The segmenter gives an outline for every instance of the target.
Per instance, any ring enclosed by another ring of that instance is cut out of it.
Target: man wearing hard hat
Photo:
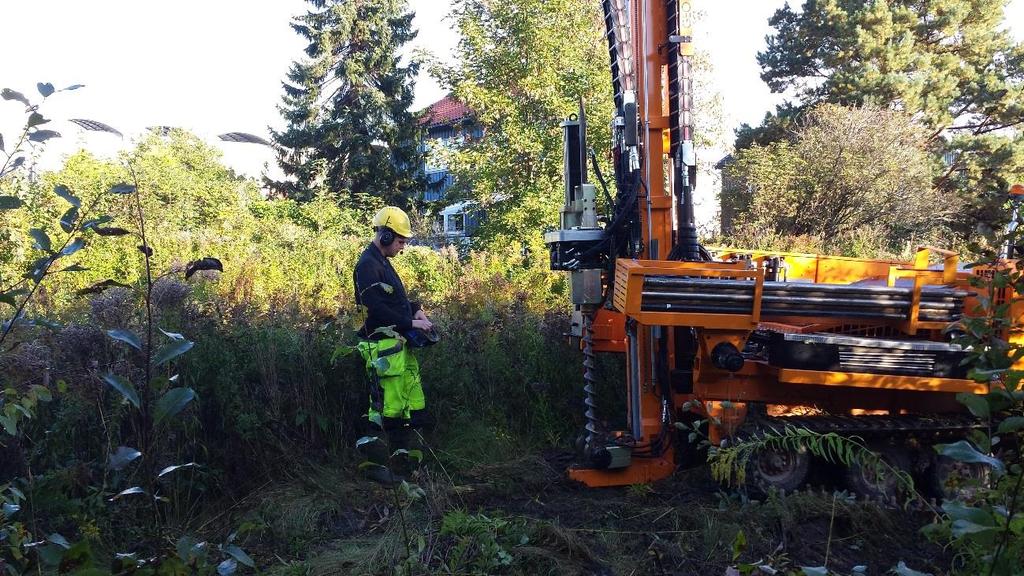
[[[400,253],[413,235],[408,215],[398,207],[386,206],[377,212],[373,219],[374,239],[361,255],[354,269],[355,302],[366,307],[367,313],[365,322],[359,331],[358,348],[364,360],[370,384],[370,407],[367,415],[375,430],[383,433],[383,437],[364,438],[358,447],[372,465],[363,467],[364,473],[373,480],[389,483],[401,480],[387,465],[394,450],[407,449],[416,430],[429,425],[418,363],[409,348],[429,345],[438,341],[432,324],[418,303],[409,300],[401,279],[389,261]]]

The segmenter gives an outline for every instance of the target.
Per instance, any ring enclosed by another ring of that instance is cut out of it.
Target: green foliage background
[[[438,67],[436,73],[457,98],[473,110],[486,135],[440,154],[456,180],[454,193],[463,198],[475,200],[489,212],[482,229],[485,241],[498,245],[538,238],[544,229],[557,226],[558,210],[564,202],[562,178],[563,163],[561,122],[576,112],[582,99],[589,119],[588,143],[602,158],[611,145],[608,121],[613,115],[608,49],[603,36],[604,25],[598,5],[571,0],[526,0],[512,3],[475,0],[454,1],[453,17],[460,34],[455,66]],[[543,249],[535,242],[532,249]]]
[[[825,103],[807,112],[786,139],[741,150],[723,172],[722,214],[733,214],[727,230],[732,244],[748,248],[786,249],[869,257],[909,254],[918,244],[949,245],[955,236],[950,229],[961,220],[967,205],[955,197],[932,187],[932,177],[936,169],[923,128],[904,113],[875,107],[849,108]]]
[[[129,152],[139,177],[156,272],[180,269],[187,261],[210,255],[221,258],[225,272],[199,272],[187,283],[172,275],[156,281],[152,290],[156,323],[163,330],[188,334],[196,347],[176,365],[177,385],[195,389],[198,399],[170,429],[164,449],[175,462],[199,462],[170,489],[179,497],[165,518],[170,525],[188,527],[198,520],[201,504],[244,496],[273,477],[316,462],[335,464],[354,461],[353,440],[363,433],[367,400],[365,375],[355,358],[330,361],[337,344],[352,343],[361,318],[353,303],[352,266],[371,235],[367,224],[373,210],[340,209],[336,198],[322,196],[307,203],[263,199],[253,182],[238,178],[223,166],[216,151],[184,131],[146,138]],[[542,446],[567,444],[578,423],[576,388],[581,373],[579,353],[560,337],[568,325],[564,278],[548,271],[546,254],[525,254],[517,247],[460,255],[454,250],[411,246],[394,262],[411,292],[422,300],[444,337],[439,345],[419,352],[430,409],[440,422],[434,436],[450,469],[517,456]],[[0,472],[7,479],[32,471],[36,493],[33,514],[75,541],[92,531],[107,534],[109,549],[132,543],[131,516],[104,513],[104,486],[114,486],[106,468],[107,456],[127,435],[124,398],[99,379],[100,372],[129,370],[123,346],[106,336],[104,329],[141,328],[143,310],[137,293],[118,287],[81,297],[76,291],[106,279],[141,288],[144,271],[132,236],[93,239],[74,259],[88,271],[49,278],[27,314],[58,321],[59,328],[19,327],[16,344],[0,360],[3,385],[24,394],[32,385],[60,383],[61,392],[28,423],[24,437],[34,439],[31,446],[8,445]],[[22,209],[0,211],[5,231],[50,225],[63,209],[52,187],[62,182],[115,217],[112,226],[126,225],[125,209],[101,192],[125,178],[122,165],[81,152],[68,159],[64,168],[36,180],[5,180],[4,193],[14,192],[27,203]],[[36,254],[29,241],[14,233],[3,239],[3,279],[15,279]],[[114,523],[130,530],[108,532]]]
[[[937,209],[936,218],[948,243],[964,245],[979,225],[1005,224],[1006,214],[1001,208],[1008,187],[1024,178],[1024,136],[1020,128],[1024,118],[1024,46],[1013,39],[1003,15],[1007,0],[889,0],[872,3],[860,0],[806,0],[800,7],[783,6],[768,21],[774,30],[757,58],[764,80],[773,92],[786,94],[788,100],[756,127],[744,125],[736,132],[737,159],[757,162],[758,155],[779,150],[783,172],[793,158],[785,144],[799,142],[806,134],[806,126],[820,120],[823,103],[848,108],[850,122],[863,116],[863,109],[880,109],[906,116],[921,132],[915,145],[891,141],[891,123],[863,122],[859,127],[860,135],[841,134],[836,150],[848,139],[856,145],[847,147],[849,155],[861,163],[860,181],[884,177],[896,159],[905,161],[908,149],[923,146],[931,159],[917,161],[908,168],[929,170],[930,187],[921,197],[941,194],[941,208],[953,208],[951,215]],[[837,246],[851,256],[892,253],[900,235],[869,229],[866,249],[876,244],[874,251],[855,253],[856,246]],[[738,173],[749,180],[723,189],[723,204],[726,208],[737,201],[732,192],[747,183],[758,188],[775,177],[763,170],[758,173]],[[827,174],[836,157],[832,153],[810,158],[811,173]],[[866,136],[878,137],[872,149],[857,149],[856,141]],[[786,231],[791,241],[808,233],[800,225]],[[810,248],[835,250],[827,235]],[[862,216],[871,217],[870,202],[865,203]],[[779,203],[782,211],[793,208],[784,201]],[[872,160],[881,164],[877,171],[869,166]],[[917,235],[928,234],[919,227]]]

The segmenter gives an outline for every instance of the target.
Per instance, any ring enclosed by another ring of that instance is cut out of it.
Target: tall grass
[[[200,400],[178,434],[183,455],[206,466],[206,489],[244,492],[272,472],[290,469],[299,459],[349,459],[352,442],[363,432],[367,395],[363,371],[354,359],[330,360],[337,344],[353,343],[362,315],[353,302],[352,267],[371,235],[367,224],[372,209],[343,209],[332,196],[305,204],[261,198],[247,183],[216,174],[222,185],[201,215],[183,216],[185,209],[167,190],[174,184],[160,179],[170,170],[155,146],[141,161],[156,271],[168,271],[199,255],[215,255],[224,263],[224,273],[202,272],[187,285],[167,277],[154,285],[155,316],[161,329],[188,334],[197,345],[180,366],[179,385],[194,388]],[[464,253],[412,245],[394,261],[410,293],[420,301],[443,333],[440,345],[419,351],[428,406],[439,424],[433,438],[442,452],[466,463],[511,456],[544,444],[568,444],[579,420],[580,355],[561,335],[569,327],[564,278],[548,271],[544,247],[534,238],[520,246]],[[89,271],[51,283],[32,312],[62,321],[63,328],[23,333],[24,343],[4,359],[4,381],[14,385],[62,381],[66,391],[53,405],[66,439],[49,439],[47,454],[61,454],[99,471],[109,443],[116,445],[120,398],[99,382],[97,375],[122,360],[102,330],[140,324],[140,301],[128,291],[116,288],[85,298],[74,291],[109,277],[130,286],[140,284],[142,272],[130,236],[88,248],[79,260]],[[35,190],[44,213],[46,186],[73,176],[90,189],[114,178],[115,168],[81,154]]]

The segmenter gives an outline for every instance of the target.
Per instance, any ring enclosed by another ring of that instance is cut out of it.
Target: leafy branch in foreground
[[[15,281],[6,279],[0,273],[0,303],[15,308],[10,320],[3,319],[0,335],[0,354],[4,351],[3,346],[17,325],[25,321],[23,316],[27,307],[45,279],[51,274],[82,272],[85,268],[71,263],[58,270],[53,270],[54,265],[62,259],[70,257],[86,246],[84,233],[95,229],[111,219],[105,216],[91,219],[87,218],[100,196],[95,197],[83,207],[83,201],[66,186],[57,184],[52,191],[69,205],[57,223],[65,235],[54,241],[45,228],[34,227],[25,232],[26,238],[32,241],[32,248],[39,253],[26,269],[21,278]],[[61,137],[59,132],[40,127],[50,122],[40,111],[42,105],[53,93],[79,89],[82,85],[75,85],[56,91],[51,83],[38,83],[37,88],[42,98],[41,103],[33,103],[23,94],[9,88],[0,89],[0,96],[4,100],[18,102],[25,106],[25,123],[11,150],[7,151],[2,133],[0,136],[0,153],[4,158],[0,168],[0,213],[22,209],[25,205],[24,199],[10,192],[9,184],[13,176],[26,162],[25,146],[40,147],[51,139]]]
[[[0,167],[0,179],[12,173],[16,170],[24,166],[27,158],[24,153],[24,145],[42,144],[53,138],[60,137],[60,132],[39,127],[50,122],[39,111],[41,104],[54,93],[76,90],[84,86],[79,84],[72,85],[57,91],[52,84],[39,82],[36,87],[43,99],[39,104],[34,104],[22,93],[9,88],[3,88],[0,92],[0,97],[4,100],[18,102],[24,105],[27,119],[10,152],[7,152],[2,134],[0,134],[0,154],[4,154],[4,160]],[[12,196],[0,197],[0,206],[11,201]]]
[[[731,446],[710,448],[708,459],[712,475],[718,481],[730,485],[741,486],[746,482],[748,466],[752,457],[759,453],[772,451],[785,452],[797,452],[805,449],[812,454],[829,462],[847,467],[857,466],[871,470],[879,481],[891,476],[895,478],[898,485],[906,494],[917,495],[910,474],[893,466],[878,454],[867,447],[861,438],[854,436],[844,436],[833,432],[821,433],[786,424],[781,431],[760,431],[753,436]]]
[[[958,395],[958,399],[975,416],[987,423],[986,427],[973,430],[969,438],[935,447],[940,454],[961,466],[988,471],[988,475],[969,492],[957,493],[943,504],[940,520],[924,529],[932,537],[947,540],[956,551],[965,571],[991,576],[1021,574],[1021,561],[1024,556],[1024,522],[1022,481],[1024,477],[1024,392],[1021,387],[1024,371],[1020,366],[1024,351],[1019,341],[1021,330],[1020,294],[1024,294],[1024,261],[1007,262],[1000,260],[998,250],[987,250],[988,262],[971,265],[976,271],[971,283],[979,292],[975,314],[956,325],[956,341],[970,351],[971,377],[990,386],[986,395]],[[1008,237],[993,235],[989,244],[998,246],[1015,241],[1012,234]]]
[[[110,452],[101,464],[104,470],[102,486],[89,487],[106,497],[110,511],[151,518],[128,554],[118,554],[111,568],[116,572],[130,571],[180,573],[190,567],[211,574],[206,543],[178,546],[177,554],[164,552],[169,534],[163,528],[172,516],[173,484],[182,471],[197,469],[197,462],[159,464],[169,452],[163,449],[173,438],[171,426],[197,398],[190,387],[177,385],[176,362],[195,345],[184,336],[156,326],[153,310],[153,285],[166,275],[154,276],[153,248],[148,237],[135,165],[131,157],[124,158],[131,183],[114,184],[85,203],[66,185],[57,185],[52,192],[70,206],[50,229],[32,228],[25,233],[34,253],[22,278],[8,283],[0,276],[0,304],[14,308],[14,314],[0,333],[0,345],[5,343],[17,327],[45,321],[26,321],[25,315],[44,280],[53,274],[87,270],[78,264],[54,266],[86,247],[87,234],[98,236],[131,236],[138,239],[137,249],[143,256],[145,268],[143,337],[136,333],[137,326],[125,325],[105,332],[110,339],[126,347],[123,362],[114,363],[119,370],[94,369],[96,377],[120,395],[126,426],[103,426]],[[35,542],[35,507],[30,499],[38,489],[38,475],[29,474],[0,486],[0,566],[10,575],[49,571],[68,566],[87,569],[95,565],[88,539],[73,543],[56,532],[43,542]],[[49,388],[33,385],[24,396],[7,392],[0,399],[0,422],[4,433],[18,441],[20,420],[33,418],[34,406],[51,398]],[[0,183],[24,163],[23,156],[15,156],[25,142],[41,143],[60,134],[37,128],[46,121],[25,97],[11,90],[3,90],[4,99],[25,103],[29,117],[16,149],[5,156]],[[111,216],[89,217],[94,206],[107,196],[130,198],[134,230],[108,226]],[[240,563],[253,568],[256,564],[230,539],[219,547],[223,559],[215,570],[224,576],[235,571]],[[203,270],[224,270],[219,260],[208,256],[174,269],[190,279]],[[20,196],[4,195],[0,197],[0,217],[29,208]],[[131,285],[107,278],[77,291],[78,295],[95,294],[115,286],[131,289]],[[96,121],[72,120],[85,129],[121,134],[114,129]],[[53,92],[52,86],[39,84],[44,98]],[[112,437],[126,432],[125,445]],[[64,236],[57,237],[53,231],[58,225]]]

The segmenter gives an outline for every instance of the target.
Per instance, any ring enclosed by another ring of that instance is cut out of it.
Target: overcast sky
[[[106,122],[132,137],[148,126],[164,125],[188,128],[224,149],[226,162],[238,171],[258,176],[263,162],[274,162],[269,150],[253,145],[219,143],[214,135],[234,130],[268,137],[268,127],[283,126],[277,107],[282,94],[281,84],[291,62],[300,56],[306,43],[288,27],[292,17],[307,10],[303,0],[178,0],[169,3],[150,0],[1,0],[3,17],[0,21],[0,43],[4,52],[0,75],[0,86],[19,90],[37,99],[36,81],[52,82],[57,88],[80,83],[86,88],[53,96],[42,111],[64,135],[60,145],[51,147],[50,155],[58,156],[81,142],[100,155],[114,151],[122,143],[102,134],[85,134],[75,126],[56,119],[85,118]],[[783,0],[696,0],[697,8],[707,14],[697,31],[697,44],[710,53],[715,69],[715,83],[723,96],[731,130],[742,121],[755,125],[778,100],[760,80],[754,56],[764,45],[768,18]],[[444,58],[449,57],[457,39],[446,16],[449,0],[411,0],[419,33],[416,44]],[[9,144],[24,119],[17,104],[0,100],[0,130]],[[424,106],[444,96],[438,85],[424,74],[417,83],[416,107]],[[1024,38],[1024,0],[1012,0],[1007,22],[1021,22],[1014,31],[1018,38]]]

